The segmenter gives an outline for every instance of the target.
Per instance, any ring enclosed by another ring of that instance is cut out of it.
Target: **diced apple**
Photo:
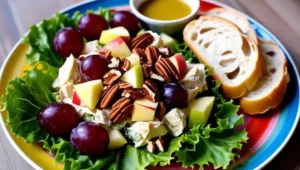
[[[205,96],[207,97],[203,97],[193,100],[189,105],[190,110],[189,121],[189,127],[191,128],[196,125],[206,126],[204,125],[206,125],[212,109],[214,102],[215,97],[211,96]]]
[[[134,103],[134,108],[132,114],[132,121],[152,121],[154,118],[155,114],[158,104],[158,103],[153,102],[146,99],[142,99],[144,100],[136,100]]]
[[[141,65],[138,65],[131,68],[131,69],[124,73],[124,75],[119,79],[126,82],[132,85],[133,88],[142,88],[143,86],[143,74]]]
[[[78,95],[76,91],[74,91],[72,98],[72,103],[77,105],[81,105],[81,100]]]
[[[76,92],[81,100],[89,109],[93,110],[98,102],[103,89],[103,85],[101,80],[92,80],[94,81],[89,81],[84,83],[75,85],[74,87]]]
[[[110,43],[106,44],[103,49],[105,51],[110,51],[112,56],[117,57],[118,57],[122,58],[127,57],[131,55],[131,52],[124,40],[120,37],[116,37],[118,38],[113,39]]]
[[[180,78],[181,80],[184,77],[187,72],[187,65],[183,55],[181,54],[177,54],[173,55],[174,56],[168,58],[175,66],[178,72],[179,72]]]
[[[116,27],[114,28],[102,31],[101,35],[100,40],[99,39],[100,44],[106,44],[110,42],[114,39],[118,37],[122,37],[122,39],[126,42],[130,42],[130,35],[127,29],[123,27]]]
[[[109,131],[108,129],[109,137],[109,144],[108,148],[110,149],[114,149],[119,148],[125,145],[126,143],[127,145],[127,141],[120,131],[116,129],[110,129]]]
[[[173,38],[168,35],[164,33],[161,33],[160,36],[162,40],[164,46],[171,46],[175,41]]]
[[[131,68],[135,66],[140,65],[140,59],[138,55],[134,53],[133,53],[128,57],[125,59],[129,60],[130,64],[130,68]]]

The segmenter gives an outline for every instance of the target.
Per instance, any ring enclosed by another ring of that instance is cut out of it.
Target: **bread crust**
[[[214,13],[223,12],[229,13],[230,14],[238,18],[239,18],[239,19],[243,24],[247,26],[248,33],[247,35],[251,37],[257,45],[258,43],[258,39],[256,34],[254,30],[251,26],[249,22],[245,16],[243,14],[236,10],[227,8],[221,8],[217,7],[219,8],[214,8],[210,10],[207,12],[205,13],[209,15],[210,15]]]
[[[242,83],[236,86],[229,86],[223,83],[221,79],[219,78],[217,74],[213,74],[213,77],[221,82],[221,88],[223,92],[224,96],[225,96],[229,98],[239,98],[243,96],[247,90],[251,90],[252,89],[259,78],[261,74],[261,58],[259,55],[258,51],[259,51],[257,46],[253,39],[245,35],[243,35],[239,28],[236,25],[229,21],[220,17],[212,16],[202,16],[198,19],[201,20],[219,20],[219,21],[227,23],[231,28],[237,31],[249,41],[252,43],[257,53],[257,59],[255,63],[255,68],[250,76]],[[186,35],[189,29],[194,25],[197,20],[194,20],[187,24],[183,32],[184,36],[184,40],[189,47],[194,53],[197,57],[197,58],[201,60],[204,64],[209,65],[204,56],[203,56],[197,52],[197,47],[192,45],[192,44]]]
[[[246,97],[242,97],[240,100],[240,106],[243,112],[252,115],[258,114],[262,114],[266,112],[271,109],[276,108],[282,101],[286,92],[288,83],[289,81],[289,77],[287,69],[287,62],[283,53],[282,54],[284,59],[282,64],[282,68],[280,68],[284,71],[283,75],[277,85],[268,94],[256,100],[253,100]],[[275,43],[268,41],[261,41],[260,39],[260,43],[267,43],[272,45],[277,46]]]

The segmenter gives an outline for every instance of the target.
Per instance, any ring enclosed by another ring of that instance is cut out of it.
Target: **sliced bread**
[[[261,61],[258,48],[253,39],[241,33],[239,29],[234,24],[227,20],[220,17],[210,16],[202,16],[197,20],[195,20],[187,24],[183,32],[184,36],[184,40],[186,43],[199,59],[207,65],[214,69],[214,77],[221,82],[221,87],[225,96],[231,98],[238,98],[243,96],[247,90],[251,90],[254,86],[261,74]]]
[[[217,16],[221,17],[230,21],[240,28],[241,31],[245,34],[249,36],[254,40],[257,45],[258,43],[258,39],[254,30],[253,29],[245,16],[239,12],[235,10],[226,8],[216,8],[209,10],[206,14],[206,15]]]
[[[284,54],[280,48],[274,43],[269,41],[265,41],[259,40],[259,44],[260,50],[262,57],[262,64],[263,62],[262,71],[262,76],[261,76],[253,89],[245,94],[240,100],[241,109],[246,113],[253,115],[254,114],[260,114],[264,113],[270,109],[277,107],[284,97],[287,87],[289,80],[289,76],[287,71],[286,60]]]

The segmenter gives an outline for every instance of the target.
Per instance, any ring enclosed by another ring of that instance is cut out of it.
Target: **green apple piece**
[[[141,65],[138,65],[131,68],[131,69],[126,72],[125,73],[121,78],[120,80],[124,81],[132,85],[133,88],[142,88],[143,86],[143,82],[144,82],[143,78],[143,74]]]
[[[127,145],[127,141],[120,131],[116,129],[110,129],[109,131],[108,129],[109,137],[109,144],[108,148],[111,149],[116,149],[121,147],[125,145],[126,143]]]
[[[114,28],[102,31],[99,42],[100,44],[104,44],[104,45],[110,42],[116,38],[118,37],[122,37],[123,40],[127,42],[131,41],[130,40],[130,35],[127,29],[123,27],[118,27]]]
[[[131,68],[135,66],[140,65],[140,59],[138,55],[134,53],[133,53],[128,57],[125,59],[129,60],[130,64],[130,68]]]
[[[163,45],[166,46],[171,46],[175,41],[172,37],[164,33],[161,33],[160,36],[163,42]]]
[[[91,110],[93,110],[98,102],[103,89],[103,85],[101,80],[92,80],[94,81],[90,81],[83,83],[75,85],[74,86],[76,92],[83,103]]]
[[[201,124],[203,126],[205,126],[206,125],[212,109],[214,102],[215,97],[211,96],[205,96],[207,97],[203,97],[193,100],[189,105],[190,110],[189,121],[189,128],[192,128],[193,126]]]
[[[142,99],[144,100],[135,100],[134,105],[133,111],[132,114],[132,121],[152,121],[154,118],[155,114],[158,104],[157,102],[153,102],[146,99]]]

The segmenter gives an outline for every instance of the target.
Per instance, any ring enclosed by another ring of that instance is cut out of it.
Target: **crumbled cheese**
[[[147,143],[148,142],[153,138],[166,135],[168,131],[167,130],[161,121],[150,121],[148,122],[137,122],[133,123],[131,127],[127,128],[128,136],[133,142],[135,145],[135,147],[138,147],[146,145]]]
[[[183,133],[183,131],[186,126],[186,116],[180,109],[176,108],[174,108],[165,115],[163,119],[163,122],[170,134],[171,134],[176,137]]]
[[[181,84],[185,87],[188,93],[188,102],[189,102],[193,99],[194,99],[197,94],[202,92],[203,91],[207,88],[205,70],[205,68],[203,64],[190,64],[189,67],[191,68],[187,73],[183,79],[181,80]]]

